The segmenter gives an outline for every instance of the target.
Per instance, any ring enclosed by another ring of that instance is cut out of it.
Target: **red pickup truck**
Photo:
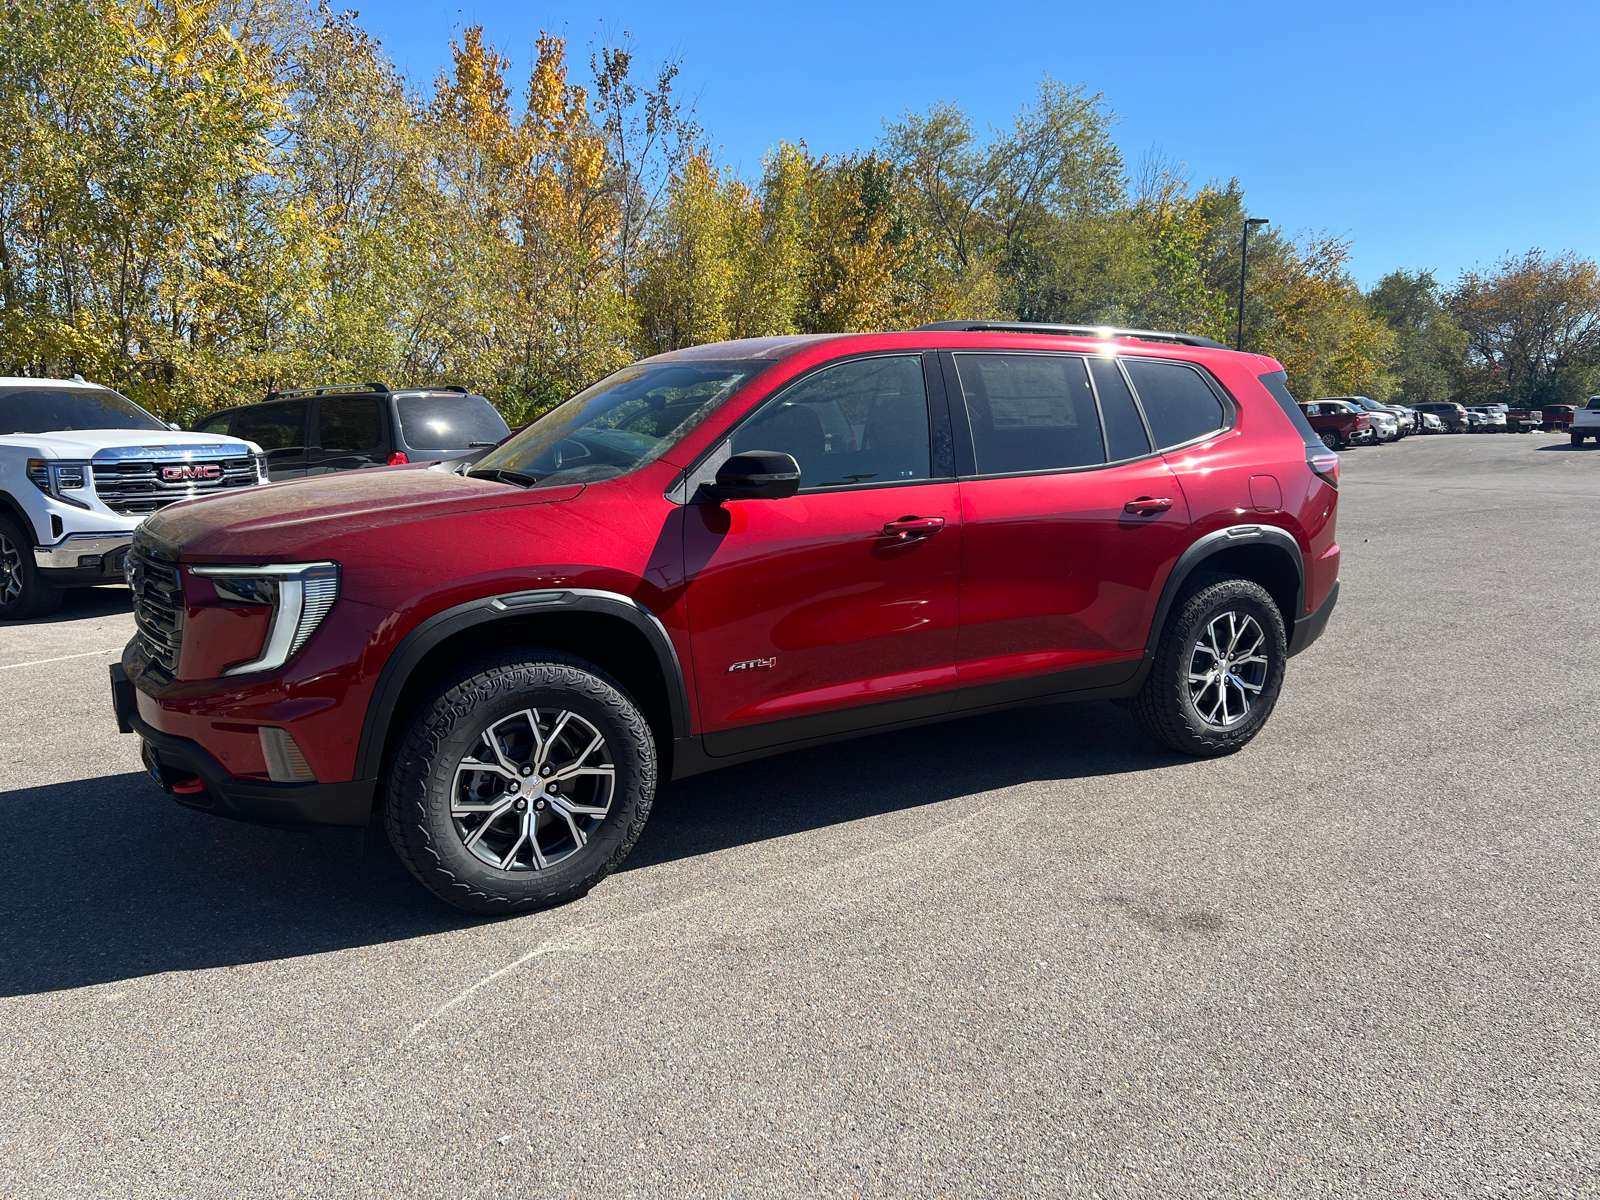
[[[1572,424],[1575,406],[1569,405],[1547,405],[1542,408],[1543,428],[1545,432],[1560,432],[1567,431]]]
[[[1364,441],[1371,438],[1371,419],[1366,413],[1343,401],[1325,400],[1314,402],[1302,402],[1299,406],[1307,417],[1314,432],[1329,449],[1336,450],[1347,448],[1354,441]]]

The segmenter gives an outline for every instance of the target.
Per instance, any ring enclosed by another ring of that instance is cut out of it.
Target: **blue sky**
[[[1162,3],[1103,5],[1054,3],[797,3],[476,2],[435,5],[380,0],[359,5],[361,19],[414,81],[429,83],[448,58],[448,40],[473,22],[510,58],[520,91],[539,29],[563,30],[579,63],[592,39],[629,32],[640,64],[681,56],[683,85],[722,160],[754,175],[767,148],[786,137],[826,153],[871,147],[886,117],[948,99],[960,103],[980,124],[1007,124],[1045,73],[1103,92],[1122,119],[1115,135],[1131,165],[1152,148],[1186,164],[1196,179],[1239,177],[1251,209],[1289,231],[1326,230],[1352,238],[1354,274],[1367,285],[1394,267],[1433,268],[1443,280],[1533,246],[1600,257],[1600,2],[1584,3]]]

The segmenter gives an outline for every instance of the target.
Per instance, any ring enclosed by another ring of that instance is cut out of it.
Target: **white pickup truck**
[[[135,528],[147,515],[177,501],[266,482],[265,457],[256,444],[221,435],[183,432],[161,421],[114,390],[84,381],[0,377],[0,621],[42,616],[58,608],[65,588],[123,581],[123,562]]]
[[[1580,446],[1586,437],[1591,437],[1600,443],[1600,396],[1591,396],[1584,406],[1575,409],[1569,430],[1572,444]]]

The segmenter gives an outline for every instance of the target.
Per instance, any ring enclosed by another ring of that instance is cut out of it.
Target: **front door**
[[[1189,516],[1183,493],[1165,460],[1153,452],[1148,430],[1115,359],[1044,353],[958,352],[950,357],[969,420],[962,484],[963,555],[958,666],[962,707],[1119,682],[1133,673],[1142,655],[1162,584],[1188,540]]]
[[[946,711],[954,688],[960,543],[959,492],[951,465],[936,461],[921,354],[862,357],[820,368],[791,384],[742,423],[719,453],[770,450],[792,453],[801,466],[800,494],[780,501],[691,502],[685,519],[686,599],[698,699],[708,753],[721,755]],[[947,419],[941,403],[934,415],[941,432]]]

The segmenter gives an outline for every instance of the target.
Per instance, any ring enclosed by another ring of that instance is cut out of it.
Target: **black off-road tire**
[[[1255,737],[1270,716],[1281,688],[1287,657],[1287,640],[1283,616],[1268,591],[1250,580],[1208,574],[1193,581],[1191,590],[1175,604],[1163,629],[1148,677],[1129,707],[1138,722],[1151,736],[1179,753],[1200,757],[1217,757],[1238,752]],[[1266,665],[1261,690],[1241,720],[1226,728],[1218,728],[1203,719],[1190,694],[1189,671],[1197,643],[1213,619],[1231,611],[1255,618],[1265,636]]]
[[[1580,433],[1570,433],[1570,440],[1572,445],[1582,445],[1585,435]]]
[[[33,558],[33,539],[25,534],[16,521],[8,517],[0,517],[0,621],[25,620],[49,615],[60,608],[66,591],[51,584],[41,577]]]
[[[451,905],[479,914],[513,914],[558,905],[582,897],[619,866],[639,838],[651,810],[657,781],[657,753],[649,724],[623,687],[596,666],[569,654],[537,650],[512,653],[474,662],[416,706],[388,766],[384,825],[397,854],[422,884]],[[576,713],[602,734],[616,771],[610,809],[581,848],[543,870],[505,871],[486,863],[467,849],[450,813],[456,768],[489,726],[523,710],[557,708]]]

